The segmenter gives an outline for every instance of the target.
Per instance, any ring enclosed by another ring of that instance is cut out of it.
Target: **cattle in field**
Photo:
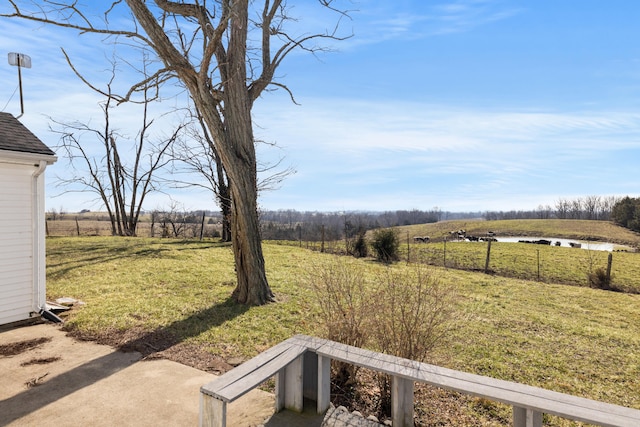
[[[545,245],[551,245],[552,242],[548,240],[542,239],[538,240],[532,240],[534,241],[526,240],[520,240],[517,242],[522,243],[538,244]]]
[[[456,239],[457,240],[464,240],[467,238],[466,234],[466,230],[462,229],[454,231],[450,231],[449,233],[451,237]]]
[[[413,238],[414,240],[414,242],[421,243],[427,243],[430,241],[430,237],[426,236],[417,236]]]
[[[570,247],[575,248],[581,248],[581,243],[570,242],[570,244],[569,242]]]

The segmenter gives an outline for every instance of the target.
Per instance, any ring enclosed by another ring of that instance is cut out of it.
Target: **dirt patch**
[[[52,338],[46,337],[39,338],[1,345],[0,346],[0,356],[4,356],[6,357],[18,355],[25,352],[35,348],[44,344],[51,341]]]
[[[46,358],[40,358],[32,359],[28,361],[24,362],[21,363],[20,366],[40,365],[49,364],[55,362],[61,359],[60,357],[50,357]]]
[[[111,346],[123,352],[140,352],[145,360],[164,359],[173,361],[207,372],[222,374],[234,368],[222,358],[207,351],[198,345],[181,342],[177,337],[166,330],[162,329],[150,331],[139,328],[132,328],[125,331],[117,330],[107,330],[96,333],[83,333],[75,329],[67,329],[68,334],[77,339]]]

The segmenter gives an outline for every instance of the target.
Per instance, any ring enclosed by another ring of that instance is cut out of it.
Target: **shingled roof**
[[[56,154],[41,141],[18,120],[12,114],[8,113],[0,112],[0,150],[49,155],[53,156]]]

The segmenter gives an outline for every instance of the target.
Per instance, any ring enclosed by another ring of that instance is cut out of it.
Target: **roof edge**
[[[39,153],[20,152],[18,151],[6,150],[0,149],[0,160],[4,159],[8,159],[10,161],[18,161],[27,162],[36,161],[38,162],[42,160],[46,161],[49,166],[57,161],[57,156]]]

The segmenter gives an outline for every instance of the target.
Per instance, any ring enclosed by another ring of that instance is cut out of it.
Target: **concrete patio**
[[[0,426],[114,426],[194,426],[198,423],[200,387],[216,376],[169,360],[143,360],[139,353],[124,353],[109,347],[68,337],[57,325],[44,323],[0,331],[0,348],[6,350],[21,342],[36,340],[42,341],[13,355],[0,355]],[[263,391],[254,390],[229,406],[228,426],[254,426],[264,424],[273,413],[274,395]],[[290,414],[283,414],[280,422],[276,416],[267,422],[267,426],[291,425]],[[317,417],[307,422],[319,425]]]

